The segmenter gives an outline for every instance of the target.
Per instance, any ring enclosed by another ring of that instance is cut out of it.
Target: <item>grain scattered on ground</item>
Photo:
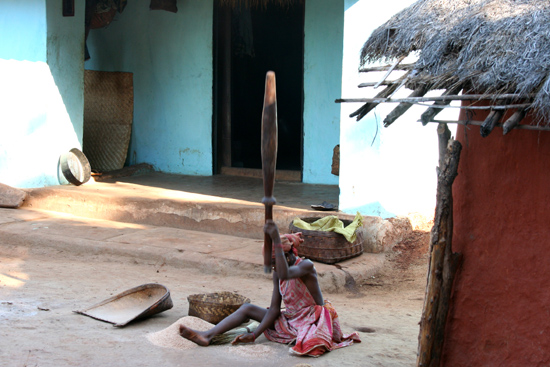
[[[179,326],[183,324],[192,329],[199,331],[205,331],[213,327],[214,325],[199,318],[191,316],[187,316],[181,318],[168,327],[160,331],[152,333],[146,335],[147,339],[153,344],[160,347],[185,350],[198,347],[198,345],[182,337],[179,333]],[[252,344],[230,345],[223,346],[228,353],[247,358],[255,359],[264,358],[277,355],[275,347],[267,344],[271,342],[261,343],[256,342]],[[211,346],[208,348],[216,348],[216,346]]]
[[[275,355],[276,351],[272,346],[264,344],[258,343],[250,343],[248,344],[234,345],[230,345],[226,347],[228,352],[229,353],[238,355],[242,357],[251,358],[268,358]]]
[[[194,330],[201,331],[205,331],[213,327],[214,325],[197,317],[189,316],[184,316],[168,327],[160,331],[146,335],[147,339],[153,344],[160,347],[178,349],[190,349],[198,346],[197,344],[182,337],[179,333],[179,326],[182,324]]]

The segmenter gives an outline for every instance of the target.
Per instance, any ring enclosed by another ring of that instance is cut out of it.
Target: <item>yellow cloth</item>
[[[293,222],[294,226],[305,230],[322,231],[333,231],[343,235],[349,242],[353,243],[356,239],[356,231],[362,224],[363,217],[358,211],[353,221],[348,226],[344,227],[344,223],[336,216],[327,216],[319,219],[312,223],[308,223],[299,218],[295,218]]]

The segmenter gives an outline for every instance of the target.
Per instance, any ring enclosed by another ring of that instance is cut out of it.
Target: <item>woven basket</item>
[[[298,248],[298,255],[312,260],[328,264],[332,264],[361,255],[363,252],[363,244],[361,240],[357,239],[354,243],[350,243],[343,235],[330,231],[321,231],[307,230],[297,227],[291,222],[289,228],[291,233],[302,232],[304,241]],[[320,219],[319,217],[311,217],[307,218],[301,218],[304,222],[312,223]],[[343,219],[344,226],[349,225],[353,221]]]
[[[235,293],[229,292],[217,292],[215,293],[188,295],[189,307],[188,315],[198,317],[213,324],[216,324],[237,310],[242,305],[245,303],[250,303],[250,299]]]

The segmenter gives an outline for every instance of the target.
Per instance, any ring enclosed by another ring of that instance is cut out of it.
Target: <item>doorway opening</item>
[[[296,2],[292,5],[284,6],[271,2],[263,6],[253,7],[221,5],[215,1],[214,42],[214,173],[226,173],[257,176],[261,178],[261,123],[266,73],[271,70],[276,73],[278,128],[277,174],[284,179],[301,181],[303,142],[303,82],[304,26],[305,2]]]

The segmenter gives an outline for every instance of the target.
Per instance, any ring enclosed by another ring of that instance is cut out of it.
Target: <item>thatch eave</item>
[[[469,90],[490,95],[515,94],[518,100],[537,94],[535,98],[531,97],[532,109],[536,109],[540,118],[550,119],[550,1],[546,0],[420,0],[397,14],[373,32],[362,48],[360,62],[360,67],[376,61],[391,62],[415,52],[418,58],[414,67],[416,73],[406,81],[408,89],[414,89],[421,84],[431,85],[431,89],[445,89],[458,84]]]

